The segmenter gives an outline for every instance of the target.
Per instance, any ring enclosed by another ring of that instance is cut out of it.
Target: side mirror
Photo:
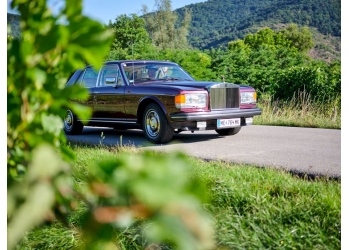
[[[105,84],[108,85],[115,84],[116,82],[116,78],[114,77],[106,77],[105,80]]]

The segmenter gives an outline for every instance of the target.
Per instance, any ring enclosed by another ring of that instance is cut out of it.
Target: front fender
[[[147,105],[151,103],[156,103],[161,109],[163,111],[168,122],[171,123],[170,116],[171,113],[177,111],[178,113],[178,111],[175,107],[174,96],[145,96],[140,99],[137,112],[137,122],[142,125],[142,116]]]

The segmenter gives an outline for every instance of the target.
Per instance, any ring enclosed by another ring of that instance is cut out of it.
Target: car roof
[[[103,65],[109,65],[125,63],[127,64],[132,63],[142,63],[144,64],[149,63],[163,63],[170,64],[178,66],[180,66],[176,63],[171,61],[163,60],[110,60],[112,61],[107,61],[103,62]],[[93,68],[93,66],[89,64],[90,65],[86,65],[85,68]]]
[[[163,63],[178,64],[170,61],[164,60],[115,60],[113,61],[108,61],[104,62],[104,64],[108,64],[123,63]]]

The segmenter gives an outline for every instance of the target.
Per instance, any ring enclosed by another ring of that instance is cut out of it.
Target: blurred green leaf
[[[67,106],[82,120],[86,120],[85,121],[89,119],[90,118],[92,113],[92,109],[89,107],[85,106],[81,104],[75,103],[71,103]]]
[[[90,185],[88,189],[82,186],[81,193],[85,194],[86,198],[94,208],[96,221],[113,225],[117,228],[130,226],[136,218],[142,218],[144,222],[144,229],[150,241],[159,242],[169,242],[180,249],[208,249],[214,245],[212,226],[208,217],[200,208],[201,202],[206,198],[202,193],[194,190],[205,187],[191,184],[200,182],[193,178],[189,178],[188,173],[191,165],[185,155],[178,153],[163,155],[146,151],[136,155],[123,154],[116,159],[110,158],[98,161],[89,167],[90,171],[89,180]]]
[[[41,145],[33,151],[33,159],[23,180],[16,185],[10,186],[7,191],[8,209],[7,213],[9,217],[8,226],[8,243],[9,249],[12,249],[15,245],[24,235],[27,231],[43,222],[51,210],[51,208],[55,201],[55,192],[51,180],[57,176],[62,170],[66,170],[67,165],[62,162],[57,153],[50,145]]]
[[[63,122],[61,117],[53,115],[52,114],[48,115],[43,114],[41,118],[42,120],[43,129],[48,132],[53,134],[53,135],[57,136],[60,134],[63,127]]]

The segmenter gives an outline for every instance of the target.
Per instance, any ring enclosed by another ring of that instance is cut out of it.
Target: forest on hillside
[[[242,39],[248,34],[253,34],[264,28],[270,28],[277,31],[283,29],[288,25],[293,23],[302,26],[308,26],[313,34],[314,48],[309,51],[309,55],[315,59],[321,59],[329,62],[334,59],[341,60],[341,4],[340,0],[334,0],[330,1],[322,0],[209,0],[200,3],[191,4],[173,11],[178,17],[176,20],[176,27],[179,27],[186,17],[186,12],[190,13],[188,36],[188,44],[193,48],[204,50],[213,48],[226,47],[230,41]],[[17,19],[8,13],[8,24]],[[153,13],[149,13],[141,17],[145,17]],[[12,26],[16,26],[16,22],[13,22]],[[16,32],[16,28],[11,32]]]
[[[234,40],[241,39],[249,33],[255,33],[261,27],[277,27],[277,24],[287,24],[294,23],[300,26],[307,26],[315,28],[322,34],[328,36],[341,37],[341,2],[338,0],[329,1],[325,0],[209,0],[201,3],[192,4],[179,9],[175,10],[179,17],[178,20],[182,20],[186,9],[189,9],[192,17],[189,33],[189,42],[193,47],[201,49],[207,49],[213,47],[226,46],[227,42]]]

